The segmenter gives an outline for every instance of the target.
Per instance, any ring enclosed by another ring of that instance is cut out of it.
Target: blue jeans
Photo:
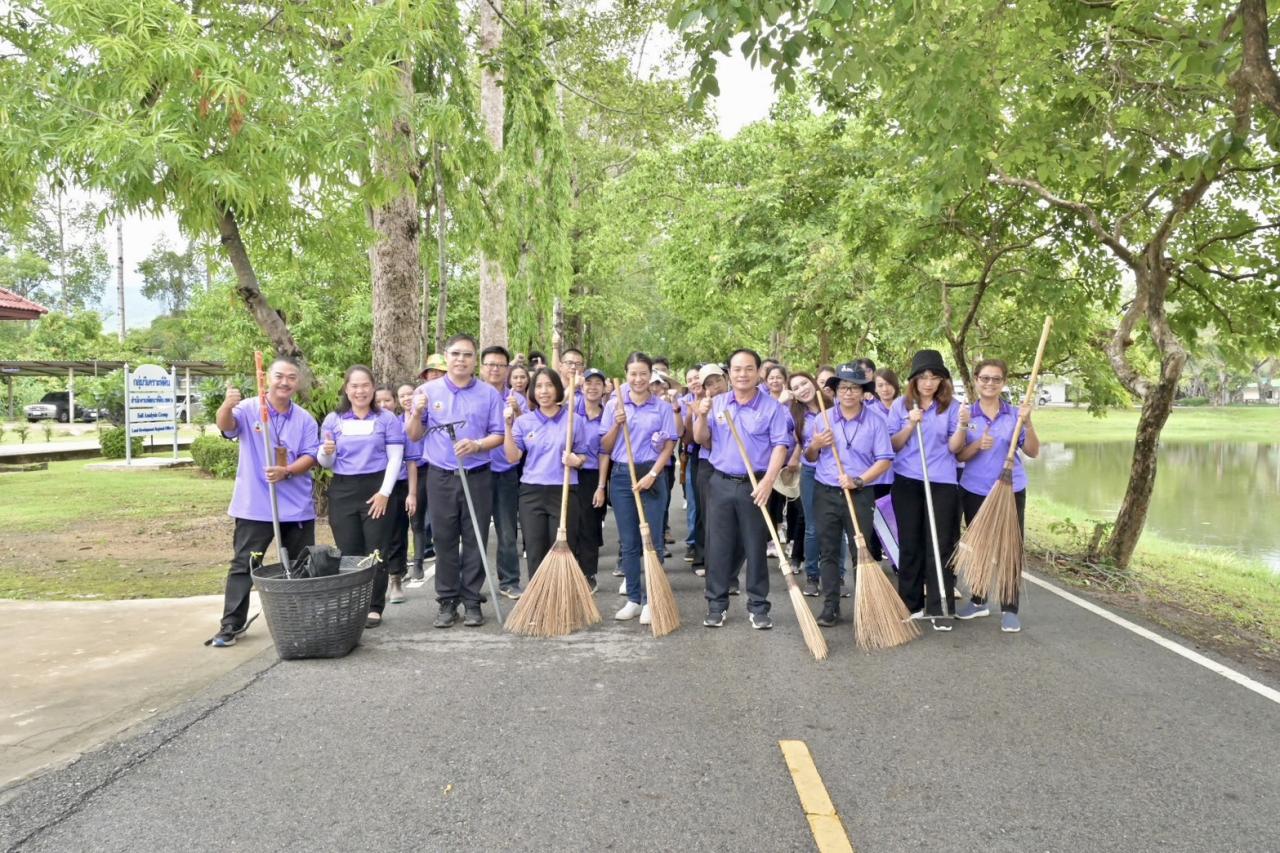
[[[695,456],[690,456],[686,463],[688,467],[685,473],[685,484],[682,490],[687,504],[686,511],[686,518],[688,534],[685,540],[686,548],[697,548],[699,544],[696,540],[697,538],[699,509],[696,482],[698,466],[702,461]]]
[[[816,480],[816,467],[801,465],[801,501],[805,519],[804,562],[803,567],[807,579],[816,582],[820,581],[820,548],[813,503]],[[845,578],[848,562],[848,540],[842,536],[838,563],[840,579]]]
[[[506,471],[492,473],[492,518],[497,541],[496,551],[497,563],[496,569],[500,587],[518,586],[521,578],[519,559],[520,552],[517,541],[517,524],[520,488],[518,467],[512,467]],[[482,519],[481,527],[486,523]]]
[[[633,495],[628,466],[615,464],[611,470],[609,483],[610,499],[619,534],[619,567],[624,572],[628,600],[641,605],[647,601],[643,585],[643,569],[642,562],[643,544],[639,527],[640,521]],[[649,526],[651,541],[661,559],[664,509],[667,505],[667,484],[665,476],[658,476],[652,488],[640,493],[646,522]],[[649,467],[637,464],[637,477],[642,476]]]

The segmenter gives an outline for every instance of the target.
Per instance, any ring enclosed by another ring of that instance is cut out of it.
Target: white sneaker
[[[617,611],[614,618],[618,621],[625,621],[633,619],[640,615],[644,609],[640,604],[628,601],[622,608]]]
[[[618,591],[618,595],[627,595],[626,582],[627,580],[623,579],[620,584]]]
[[[639,617],[639,623],[642,625],[651,625],[651,616],[649,604],[644,604]]]
[[[774,542],[770,541],[767,545],[766,554],[767,558],[774,559],[778,559],[778,552]]]

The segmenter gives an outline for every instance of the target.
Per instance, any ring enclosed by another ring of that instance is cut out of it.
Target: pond
[[[1194,545],[1224,548],[1260,560],[1280,573],[1280,444],[1212,442],[1162,444],[1158,472],[1146,528],[1164,539]],[[1132,442],[1044,443],[1039,459],[1026,460],[1031,493],[1038,493],[1061,503],[1080,508],[1090,518],[1113,520],[1122,500],[1130,466]]]

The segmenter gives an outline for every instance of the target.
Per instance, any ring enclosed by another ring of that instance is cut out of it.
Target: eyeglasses
[[[980,375],[980,376],[975,377],[976,381],[985,384],[993,384],[1005,381],[1003,376],[989,376],[991,375],[984,376]]]
[[[481,363],[483,367],[488,369],[499,368],[506,368],[510,366],[505,363],[489,362]]]
[[[561,361],[561,365],[568,368],[581,368],[584,364],[584,362],[575,360],[563,359]]]
[[[861,387],[854,385],[839,385],[837,388],[837,393],[844,394],[861,393]]]
[[[475,353],[471,351],[462,351],[450,350],[445,353],[447,357],[454,359],[470,359],[475,357]]]

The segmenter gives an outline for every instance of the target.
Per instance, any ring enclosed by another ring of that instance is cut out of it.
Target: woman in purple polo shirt
[[[790,413],[794,422],[797,445],[787,464],[799,463],[800,469],[800,502],[802,513],[803,536],[802,540],[803,568],[806,578],[804,595],[814,597],[819,595],[820,580],[818,536],[814,513],[813,500],[815,477],[815,465],[803,452],[812,436],[816,420],[819,416],[818,391],[816,381],[809,373],[798,371],[790,375],[789,384],[792,395]]]
[[[597,576],[600,549],[603,545],[603,526],[607,511],[606,491],[609,462],[608,457],[600,457],[600,427],[603,419],[605,378],[601,370],[587,369],[582,384],[582,406],[580,413],[585,420],[586,449],[584,464],[578,472],[578,543],[577,558],[593,592],[597,589]]]
[[[943,615],[943,595],[952,600],[956,577],[949,565],[959,533],[959,521],[956,455],[963,447],[969,414],[965,407],[953,402],[954,392],[950,374],[937,350],[921,350],[913,356],[906,394],[892,404],[886,422],[894,451],[892,497],[899,532],[899,593],[914,618]],[[916,431],[917,422],[922,426],[940,558],[943,568],[945,590],[938,590],[919,447]],[[951,630],[949,621],[933,622],[935,630]]]
[[[895,372],[888,368],[881,368],[874,371],[875,382],[874,387],[874,398],[867,403],[869,410],[881,416],[887,423],[890,410],[894,402],[901,394],[901,384]],[[894,476],[892,468],[872,485],[876,501],[890,494]],[[878,561],[884,559],[884,549],[877,532],[873,529],[864,532],[870,553]]]
[[[329,519],[336,546],[346,555],[366,555],[378,551],[383,556],[377,564],[371,608],[366,627],[380,625],[388,580],[385,560],[390,551],[391,517],[386,510],[404,459],[405,432],[400,419],[390,412],[378,409],[374,397],[374,381],[371,371],[363,365],[354,365],[346,371],[338,405],[324,420],[321,426],[323,441],[318,459],[321,465],[335,471],[329,489]]]
[[[1015,454],[1012,474],[1014,495],[1020,528],[1024,528],[1026,487],[1027,480],[1021,459],[1023,454],[1031,458],[1038,456],[1040,442],[1030,419],[1032,404],[1030,399],[1024,401],[1020,409],[1016,409],[1002,397],[1007,376],[1007,364],[998,358],[979,361],[973,372],[979,399],[969,407],[971,418],[965,445],[957,457],[966,464],[959,481],[961,505],[966,525],[972,524],[983,502],[998,481],[1011,443],[1013,430],[1020,415],[1026,420],[1018,443],[1021,453]],[[1013,601],[1002,602],[1002,631],[1012,633],[1021,631],[1016,595]],[[975,596],[956,612],[959,619],[971,619],[989,615],[989,608],[984,598]]]
[[[588,444],[586,421],[581,415],[568,411],[564,401],[564,385],[557,372],[549,368],[540,368],[533,377],[533,393],[536,406],[522,415],[518,404],[510,399],[504,413],[504,449],[507,460],[513,464],[523,459],[519,500],[520,525],[524,535],[528,574],[531,579],[555,540],[559,519],[565,468],[570,468],[570,495],[568,515],[565,523],[570,549],[577,551],[576,500],[579,470],[584,463]],[[567,430],[570,419],[574,419],[572,451],[566,448]]]
[[[641,624],[649,624],[641,561],[643,547],[628,465],[627,448],[621,429],[627,429],[631,439],[644,515],[656,548],[661,548],[667,485],[663,471],[679,437],[671,405],[650,394],[652,361],[645,353],[633,352],[626,359],[626,383],[606,406],[601,421],[601,448],[611,459],[610,498],[618,528],[620,544],[619,564],[624,574],[628,601],[614,616],[621,621],[640,617]]]
[[[417,510],[418,468],[421,457],[421,441],[415,442],[405,439],[404,459],[388,504],[387,513],[389,517],[388,548],[385,557],[388,579],[388,587],[385,597],[371,601],[371,610],[383,612],[385,603],[399,604],[406,601],[403,582],[407,569],[408,542],[411,521]],[[400,386],[382,385],[378,389],[374,397],[379,410],[394,413],[403,420],[407,415],[402,408],[404,403],[412,404],[413,385],[405,384]]]

